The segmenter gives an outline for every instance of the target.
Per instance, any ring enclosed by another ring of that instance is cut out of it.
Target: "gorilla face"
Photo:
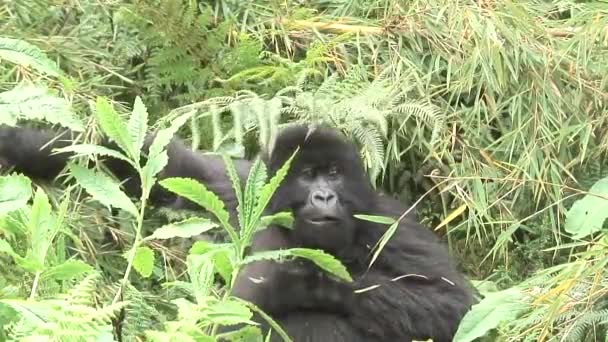
[[[297,147],[301,148],[293,160],[289,173],[281,186],[276,192],[271,205],[272,211],[291,210],[295,218],[293,234],[294,240],[309,248],[319,248],[335,255],[339,254],[342,249],[352,245],[356,235],[357,222],[353,214],[369,210],[373,204],[374,194],[356,149],[332,130],[322,127],[311,132],[300,126],[279,137],[269,163],[271,174],[277,171]]]
[[[298,175],[286,186],[296,193],[301,194],[302,201],[296,202],[291,206],[295,219],[294,236],[296,241],[300,241],[304,245],[311,246],[336,253],[340,247],[351,245],[354,239],[355,225],[352,215],[352,210],[344,200],[344,179],[337,166],[331,165],[327,167],[316,165],[311,165],[304,167]]]

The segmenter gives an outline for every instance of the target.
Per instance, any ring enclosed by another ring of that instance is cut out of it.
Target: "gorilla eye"
[[[303,170],[302,168],[301,174],[306,177],[313,178],[314,176],[314,172],[312,168],[304,168]]]
[[[329,176],[333,176],[334,177],[338,175],[339,171],[338,167],[334,165],[333,165],[329,168],[328,172]]]

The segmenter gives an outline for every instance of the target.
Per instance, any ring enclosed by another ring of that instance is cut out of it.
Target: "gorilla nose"
[[[332,191],[324,190],[315,190],[312,194],[312,203],[317,206],[325,206],[332,205],[336,202],[337,198],[333,192]]]

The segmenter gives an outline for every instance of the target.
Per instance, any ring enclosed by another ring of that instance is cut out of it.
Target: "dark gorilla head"
[[[355,227],[362,222],[356,222],[353,214],[368,212],[373,209],[376,196],[367,176],[356,147],[335,130],[325,126],[309,127],[305,125],[295,125],[281,130],[268,161],[269,172],[272,176],[289,158],[298,147],[300,148],[291,165],[289,173],[271,201],[269,208],[272,212],[291,210],[295,216],[294,240],[310,248],[319,248],[337,255],[341,248],[350,246],[357,234]]]

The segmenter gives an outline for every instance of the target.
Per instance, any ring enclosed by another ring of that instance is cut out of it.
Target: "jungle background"
[[[608,341],[608,231],[604,225],[608,206],[608,10],[608,1],[323,0],[217,1],[171,0],[15,0],[0,2],[0,123],[67,127],[81,132],[83,141],[94,142],[99,135],[122,136],[120,129],[162,127],[186,140],[193,149],[252,159],[284,123],[324,120],[356,140],[375,186],[416,209],[418,219],[442,238],[485,299],[463,320],[456,341]],[[0,180],[0,340],[71,341],[214,341],[215,325],[247,320],[251,309],[224,296],[212,282],[215,272],[230,279],[230,262],[208,240],[192,242],[192,237],[216,226],[189,213],[148,207],[144,198],[134,205],[104,173],[75,165],[66,173],[77,181],[50,186],[7,171]],[[110,152],[89,147],[77,150],[88,157]],[[167,183],[163,185],[178,193],[193,184]],[[241,333],[242,340],[260,340],[252,328]],[[263,195],[273,184],[265,188],[253,181],[252,189]],[[203,198],[198,203],[212,205],[213,199]],[[325,265],[339,273],[339,266]]]

